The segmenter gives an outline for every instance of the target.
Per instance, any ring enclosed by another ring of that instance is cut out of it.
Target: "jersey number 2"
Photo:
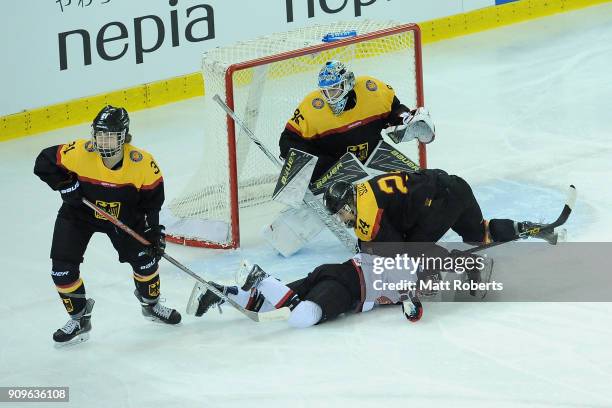
[[[408,193],[408,189],[402,176],[398,175],[389,175],[378,180],[377,183],[380,190],[387,194],[393,194],[397,192],[405,194]]]

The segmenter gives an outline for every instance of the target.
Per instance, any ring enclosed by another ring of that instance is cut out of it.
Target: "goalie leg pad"
[[[263,238],[276,250],[283,256],[288,257],[297,252],[322,230],[324,226],[320,220],[310,211],[306,208],[289,208],[282,211],[273,223],[264,227],[262,231]]]

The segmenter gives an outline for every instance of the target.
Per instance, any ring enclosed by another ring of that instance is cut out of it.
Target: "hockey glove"
[[[405,316],[409,321],[413,322],[417,322],[422,317],[423,311],[422,305],[415,292],[412,290],[402,295],[402,310]]]
[[[146,228],[144,232],[144,236],[151,244],[144,249],[145,253],[151,257],[159,261],[165,252],[166,245],[165,234],[165,227],[162,225],[154,225]]]
[[[403,124],[398,126],[392,126],[381,131],[382,136],[387,135],[395,143],[407,142],[416,138],[420,142],[426,144],[431,143],[435,138],[435,127],[428,111],[426,108],[421,107],[412,112],[403,112],[400,116]]]
[[[59,190],[61,195],[62,200],[67,204],[74,207],[79,207],[82,203],[81,198],[82,200],[82,193],[81,195],[80,185],[78,180],[75,180],[63,188]]]

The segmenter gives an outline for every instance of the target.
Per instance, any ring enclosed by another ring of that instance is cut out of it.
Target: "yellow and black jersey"
[[[356,184],[356,202],[357,216],[355,228],[355,233],[360,241],[371,242],[403,242],[410,230],[422,217],[426,216],[437,193],[436,175],[426,170],[418,173],[406,173],[402,172],[392,173],[376,176],[363,183]]]
[[[410,110],[399,102],[393,89],[383,82],[372,77],[363,76],[356,78],[354,89],[349,93],[346,107],[340,115],[335,115],[325,101],[318,89],[306,96],[288,121],[279,141],[281,157],[285,158],[290,148],[298,149],[320,157],[312,179],[316,178],[348,151],[352,153],[364,163],[381,138],[380,131],[391,124],[396,124],[400,113]]]
[[[104,208],[129,226],[143,223],[145,219],[149,225],[157,225],[159,221],[159,212],[164,200],[163,176],[160,169],[151,154],[130,144],[124,145],[124,157],[121,164],[112,169],[106,168],[99,154],[94,150],[91,140],[80,140],[44,149],[36,159],[34,173],[50,186],[53,190],[58,190],[78,179],[82,196]],[[99,226],[104,227],[110,224],[87,207],[72,210],[63,205],[62,211],[72,211],[78,217]]]

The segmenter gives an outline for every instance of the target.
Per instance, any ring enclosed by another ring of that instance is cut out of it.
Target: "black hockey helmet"
[[[127,133],[129,130],[130,119],[127,111],[121,107],[114,107],[110,105],[107,105],[99,112],[93,121],[92,126],[95,131],[118,132],[123,132]]]
[[[92,141],[94,146],[102,157],[111,157],[122,151],[123,145],[131,139],[128,134],[130,121],[128,113],[124,108],[107,105],[100,111],[94,119],[92,125]]]
[[[354,188],[351,183],[344,181],[336,181],[327,188],[324,194],[323,201],[328,211],[333,215],[337,214],[342,209],[354,214],[356,213],[356,209]]]

